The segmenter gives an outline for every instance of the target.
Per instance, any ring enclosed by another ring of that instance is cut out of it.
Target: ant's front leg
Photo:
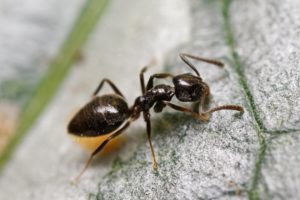
[[[242,114],[244,111],[243,107],[236,105],[224,105],[213,108],[206,111],[204,111],[204,106],[205,98],[208,96],[202,96],[200,99],[199,110],[199,114],[205,118],[209,119],[211,113],[222,110],[231,110],[240,111]]]
[[[208,117],[206,115],[202,115],[201,113],[194,112],[194,111],[188,108],[183,107],[169,102],[167,101],[163,101],[162,103],[168,106],[173,109],[178,111],[187,113],[191,114],[194,118],[199,119],[202,121],[208,121]],[[160,104],[159,106],[163,108],[164,107]]]
[[[153,84],[154,78],[161,79],[169,78],[173,78],[173,75],[169,73],[159,73],[151,75],[148,81],[147,85],[146,90],[148,90],[152,88],[153,88]]]

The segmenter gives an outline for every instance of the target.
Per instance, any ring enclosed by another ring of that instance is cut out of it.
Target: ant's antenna
[[[211,64],[215,65],[219,67],[223,67],[224,65],[223,63],[216,60],[213,60],[200,57],[184,53],[180,53],[179,55],[182,60],[199,76],[200,78],[200,75],[196,68],[195,67],[187,58],[191,58],[196,60],[205,62]]]

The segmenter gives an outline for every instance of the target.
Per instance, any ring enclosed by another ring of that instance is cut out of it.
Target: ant
[[[140,75],[140,82],[142,95],[137,97],[133,105],[129,108],[124,96],[112,81],[108,79],[103,79],[93,94],[92,100],[79,110],[70,122],[68,126],[68,132],[73,135],[79,137],[95,137],[105,135],[109,135],[94,151],[87,161],[85,166],[75,180],[79,180],[80,177],[89,166],[94,156],[102,150],[108,142],[122,133],[134,121],[139,118],[141,113],[143,113],[143,117],[146,123],[147,134],[152,156],[152,166],[155,171],[157,168],[157,163],[151,139],[151,120],[150,109],[153,108],[156,113],[160,113],[167,106],[175,110],[191,114],[194,117],[202,121],[208,121],[210,114],[216,111],[223,110],[235,110],[243,113],[243,107],[236,105],[226,105],[220,106],[204,111],[204,105],[205,99],[209,97],[210,93],[209,86],[203,81],[194,65],[190,62],[188,58],[204,62],[215,65],[222,68],[224,64],[218,61],[204,58],[184,53],[180,53],[179,55],[183,62],[195,72],[195,74],[188,73],[180,74],[175,76],[169,73],[160,73],[154,74],[150,77],[145,87],[144,74],[149,66],[142,68]],[[181,102],[199,102],[199,110],[196,112],[190,109],[171,103],[171,101],[174,96]],[[106,94],[101,96],[97,96],[105,83],[109,84],[113,90],[115,94]],[[174,86],[164,84],[154,85],[153,83],[154,79],[164,79],[166,78],[172,78]]]

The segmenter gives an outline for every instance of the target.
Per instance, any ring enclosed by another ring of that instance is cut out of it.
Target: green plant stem
[[[50,64],[48,72],[37,87],[34,93],[22,111],[16,133],[4,150],[0,158],[0,171],[4,166],[11,157],[16,147],[40,115],[52,98],[77,57],[80,50],[85,43],[94,26],[98,21],[107,3],[107,0],[88,0],[81,12],[72,29],[61,48],[57,56],[51,64]]]

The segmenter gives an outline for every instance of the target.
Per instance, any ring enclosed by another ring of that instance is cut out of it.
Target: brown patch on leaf
[[[1,154],[12,137],[16,130],[18,114],[19,114],[19,109],[16,105],[10,104],[12,103],[1,102],[0,105],[0,154]]]

